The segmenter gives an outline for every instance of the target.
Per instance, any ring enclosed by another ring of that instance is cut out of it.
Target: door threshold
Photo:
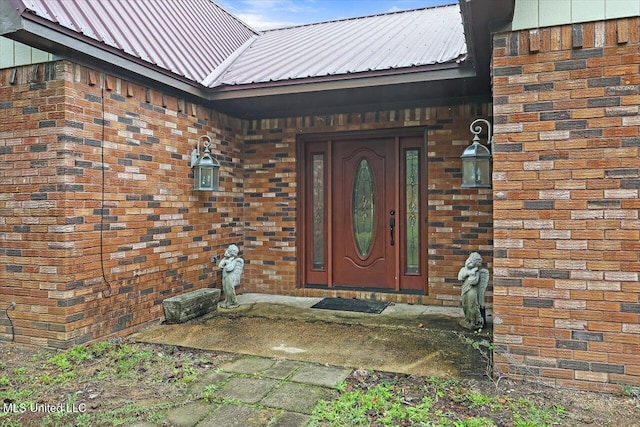
[[[312,284],[308,284],[303,287],[309,289],[318,289],[329,290],[344,291],[367,292],[380,293],[391,294],[414,295],[425,295],[425,292],[420,290],[402,290],[398,291],[385,288],[361,287],[339,286],[334,286],[330,287],[327,285]]]

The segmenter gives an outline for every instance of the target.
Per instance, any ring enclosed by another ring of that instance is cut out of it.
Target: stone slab
[[[334,388],[348,377],[352,371],[351,369],[339,367],[307,364],[302,367],[291,377],[291,381],[301,383],[316,385],[324,387]]]
[[[303,427],[307,425],[311,419],[311,417],[307,415],[297,413],[287,412],[280,417],[269,425],[269,427]]]
[[[221,386],[214,396],[217,398],[223,398],[234,399],[249,404],[255,404],[259,402],[273,389],[277,386],[277,382],[273,380],[269,380],[256,378],[234,377],[229,380],[228,382]]]
[[[220,289],[208,288],[203,288],[163,300],[163,305],[165,316],[166,323],[182,323],[216,310],[221,291]]]
[[[173,408],[167,411],[165,418],[168,421],[173,425],[177,427],[190,427],[194,426],[203,419],[212,411],[216,408],[212,405],[203,401],[195,401],[197,402],[190,403],[180,407]]]
[[[225,405],[218,410],[211,414],[197,425],[199,427],[264,427],[268,426],[271,420],[277,416],[277,412],[273,410],[265,408],[259,408],[251,406],[229,405]]]
[[[193,393],[203,394],[207,386],[220,384],[225,381],[233,375],[231,373],[211,371],[199,376],[197,380],[191,384],[190,389]]]
[[[251,375],[255,375],[271,368],[275,363],[273,359],[258,357],[247,357],[249,358],[244,358],[227,365],[223,365],[222,369],[227,372],[237,373]]]
[[[303,365],[301,362],[292,361],[288,360],[277,360],[270,369],[264,372],[264,376],[270,378],[281,380],[283,380],[287,378]]]
[[[327,388],[298,383],[284,383],[265,398],[259,404],[270,407],[284,409],[288,411],[310,415],[314,406],[321,400],[326,400],[337,396],[337,392]]]

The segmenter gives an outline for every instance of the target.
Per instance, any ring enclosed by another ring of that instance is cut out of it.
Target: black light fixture
[[[220,165],[218,161],[211,156],[210,148],[212,141],[208,135],[202,135],[198,140],[197,148],[192,151],[190,165],[194,172],[194,191],[211,191],[220,190],[219,183],[219,171]],[[204,153],[200,156],[200,142],[203,141],[204,149]]]
[[[493,143],[492,138],[491,125],[486,119],[475,119],[470,126],[470,130],[474,135],[472,144],[466,148],[461,156],[462,162],[462,188],[491,188],[491,163]],[[479,135],[482,131],[482,126],[479,124],[485,124],[488,132],[487,143],[489,148],[481,144]]]

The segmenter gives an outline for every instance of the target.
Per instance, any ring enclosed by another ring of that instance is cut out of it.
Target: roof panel
[[[188,2],[171,0],[132,0],[122,1],[86,0],[22,0],[27,9],[23,15],[27,20],[33,14],[60,26],[177,74],[195,81],[200,82],[225,59],[256,33],[236,18],[222,9],[210,0],[192,0]]]
[[[465,56],[467,51],[459,5],[454,5],[420,9],[308,25],[268,31],[262,34],[210,87],[225,85],[237,85],[359,73],[370,71],[394,70],[413,67],[454,62]]]
[[[408,72],[417,67],[460,61],[467,53],[462,21],[458,4],[376,15],[273,30],[258,34],[210,0],[134,0],[122,1],[86,0],[22,0],[25,7],[21,17],[38,21],[57,30],[119,52],[124,58],[128,55],[210,87],[282,81],[383,71]]]

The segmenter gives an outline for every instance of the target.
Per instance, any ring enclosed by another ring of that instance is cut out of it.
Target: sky
[[[341,19],[412,9],[455,3],[458,0],[213,0],[218,4],[256,30],[264,30]]]

